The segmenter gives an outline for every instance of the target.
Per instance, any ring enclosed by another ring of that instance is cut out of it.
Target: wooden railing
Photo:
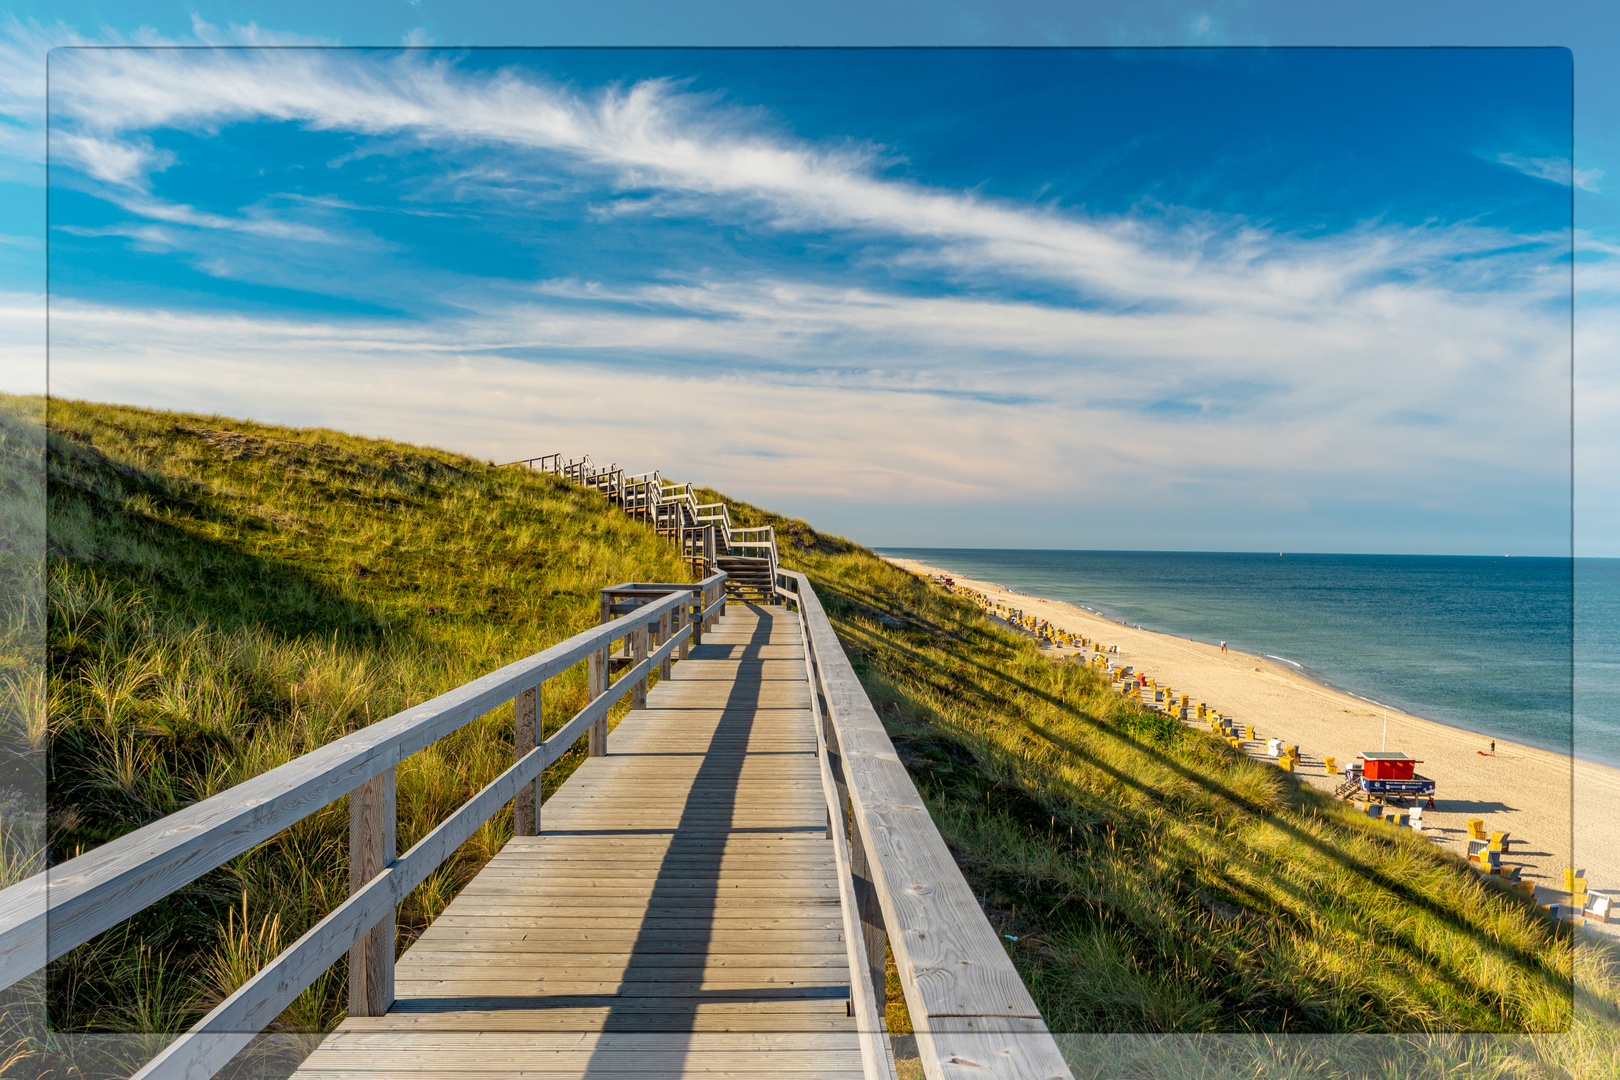
[[[774,581],[778,566],[778,555],[773,525],[731,529],[727,544],[732,554],[768,560],[771,580]]]
[[[506,466],[522,465],[540,471],[555,474],[560,472],[561,462],[560,454],[555,453],[532,458],[506,463]]]
[[[538,783],[541,773],[585,734],[592,756],[606,753],[608,710],[628,692],[644,702],[648,677],[655,667],[667,673],[672,654],[724,608],[724,573],[695,584],[623,586],[649,595],[620,617],[330,743],[272,770],[0,892],[0,988],[4,988],[339,798],[350,795],[351,889],[347,899],[134,1075],[139,1080],[161,1077],[200,1080],[212,1075],[271,1022],[346,951],[350,954],[350,1012],[356,1015],[379,1015],[392,1003],[394,908],[506,803],[514,803],[514,831],[533,836],[539,827]],[[394,813],[395,769],[401,761],[510,700],[514,705],[514,764],[410,849],[395,858]],[[583,660],[589,662],[590,701],[552,736],[537,744],[542,684]],[[628,639],[635,660],[611,681],[609,658],[614,642]]]
[[[683,557],[700,575],[715,572],[720,555],[766,559],[764,582],[774,582],[779,563],[773,526],[735,527],[725,503],[698,504],[695,485],[664,479],[658,470],[628,476],[616,465],[597,467],[588,456],[565,461],[559,453],[507,463],[533,468],[596,491],[632,517],[647,522],[679,548]]]
[[[729,534],[733,526],[731,522],[727,506],[723,503],[698,504],[695,508],[695,518],[700,523],[713,523],[722,529],[724,534]]]
[[[855,1012],[863,1032],[863,1063],[871,1059],[866,1037],[884,1011],[884,946],[892,950],[925,1073],[932,1080],[964,1075],[1039,1080],[1073,1077],[1026,988],[941,837],[840,644],[816,594],[805,575],[782,570],[778,576],[778,595],[797,610],[803,630],[822,755],[841,889],[850,888],[861,927],[847,929]],[[885,1076],[886,1066],[868,1065],[867,1077]]]

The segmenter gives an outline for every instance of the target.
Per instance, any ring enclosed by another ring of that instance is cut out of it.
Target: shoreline
[[[1484,818],[1486,830],[1508,830],[1515,844],[1503,862],[1522,867],[1522,877],[1535,883],[1539,902],[1562,902],[1563,869],[1585,867],[1592,892],[1610,895],[1620,907],[1620,843],[1611,824],[1620,818],[1620,768],[1497,737],[1495,756],[1486,753],[1491,736],[1428,719],[1333,686],[1312,676],[1288,658],[1221,650],[1217,644],[1136,627],[1075,604],[1038,597],[912,559],[879,556],[912,574],[951,576],[958,585],[1018,607],[1063,629],[1118,648],[1114,659],[1255,728],[1264,761],[1263,739],[1275,737],[1299,746],[1302,760],[1295,779],[1330,794],[1341,778],[1326,775],[1322,757],[1333,755],[1341,772],[1359,753],[1382,748],[1386,711],[1388,748],[1409,752],[1424,762],[1418,771],[1436,780],[1436,809],[1425,811],[1425,833],[1440,846],[1460,855],[1466,854],[1467,819]],[[1590,924],[1596,929],[1620,936],[1620,919],[1612,914],[1609,924]],[[1050,649],[1055,660],[1076,655],[1077,649]]]
[[[1472,734],[1480,739],[1547,753],[1604,769],[1620,771],[1620,761],[1608,761],[1584,757],[1573,751],[1567,752],[1551,747],[1521,742],[1516,737],[1475,730],[1462,724],[1420,717],[1401,706],[1383,702],[1332,682],[1293,660],[1273,654],[1243,654],[1280,662],[1290,667],[1302,678],[1328,691],[1348,697],[1375,707],[1455,730]],[[878,553],[880,558],[894,565],[910,564],[929,567],[958,581],[991,586],[1003,593],[1041,603],[1065,606],[1122,628],[1177,640],[1185,640],[1216,647],[1216,642],[1123,622],[1095,609],[1070,601],[1061,601],[1037,596],[985,579],[974,579],[917,560]]]

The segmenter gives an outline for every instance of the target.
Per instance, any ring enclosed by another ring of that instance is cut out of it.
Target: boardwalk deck
[[[513,838],[398,961],[396,1002],[385,1016],[347,1019],[298,1070],[301,1080],[348,1080],[397,1073],[420,1077],[566,1076],[861,1077],[855,1021],[848,1016],[849,972],[799,624],[780,607],[734,605],[704,640],[613,732],[607,756],[589,758],[543,807],[541,836]]]

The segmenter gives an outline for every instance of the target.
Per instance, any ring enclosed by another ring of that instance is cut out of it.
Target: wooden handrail
[[[828,838],[833,842],[835,868],[851,983],[851,1014],[856,1020],[865,1080],[895,1080],[891,1054],[886,1044],[887,1031],[877,981],[884,977],[881,964],[873,965],[861,923],[858,897],[856,893],[849,836],[848,807],[835,776],[828,740],[828,723],[821,706],[814,650],[811,646],[805,605],[798,603],[796,594],[781,593],[793,600],[804,644],[804,660],[810,692],[812,719],[816,734],[820,777],[828,812]]]
[[[677,591],[614,623],[590,628],[540,652],[354,732],[261,775],[107,843],[0,892],[0,989],[19,979],[383,773],[421,749],[595,653],[604,653],[615,640],[658,621],[666,613],[682,610],[688,595]],[[705,590],[726,580],[722,572],[699,583]],[[599,696],[580,715],[609,708]],[[574,720],[563,731],[575,730]]]
[[[926,1075],[931,1078],[972,1074],[1028,1080],[1073,1077],[1025,986],[935,826],[843,649],[807,577],[781,570],[778,580],[794,584],[777,592],[801,607],[817,680],[833,735],[828,746],[848,798],[852,868],[860,875],[863,862],[892,951]]]

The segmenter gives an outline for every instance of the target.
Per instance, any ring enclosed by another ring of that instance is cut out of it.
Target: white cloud
[[[1568,158],[1554,157],[1526,157],[1512,153],[1505,152],[1497,155],[1496,160],[1527,175],[1565,186],[1573,185],[1583,190],[1595,193],[1599,192],[1598,181],[1603,177],[1603,170],[1595,168],[1572,168],[1572,163]]]
[[[127,32],[103,25],[96,34],[86,34],[60,20],[48,24],[7,14],[0,23],[0,179],[21,180],[42,185],[46,146],[45,138],[47,59],[53,49],[92,49],[105,46],[159,46],[204,44],[232,46],[336,45],[334,39],[260,29],[254,22],[244,26],[233,24],[222,30],[193,15],[193,38],[172,40],[144,27]],[[87,172],[115,182],[130,182],[135,170],[118,167],[143,155],[138,139],[133,146],[84,147]],[[149,158],[147,168],[162,166],[163,159]],[[56,60],[66,60],[72,53],[57,52]]]
[[[339,44],[337,40],[323,36],[262,29],[255,21],[244,24],[230,24],[223,30],[201,18],[199,14],[193,12],[191,16],[193,35],[197,42],[207,45],[229,47],[331,46]]]
[[[198,210],[193,207],[148,197],[123,197],[113,199],[120,207],[136,215],[173,224],[196,228],[235,231],[259,237],[306,242],[334,242],[336,238],[320,228],[279,219],[260,211],[233,217]]]
[[[59,131],[53,136],[51,149],[62,163],[75,165],[95,179],[116,185],[144,189],[150,174],[168,167],[174,160],[174,154],[155,150],[148,139],[109,139]]]
[[[791,498],[843,490],[853,498],[916,500],[1035,496],[1041,490],[1124,494],[1204,477],[1212,454],[1251,485],[1255,469],[1272,476],[1264,501],[1300,502],[1309,492],[1386,485],[1432,487],[1459,467],[1545,475],[1567,456],[1567,350],[1518,323],[1518,313],[1480,304],[1446,309],[1421,298],[1384,297],[1390,321],[1369,327],[1351,319],[1267,335],[1247,321],[1128,319],[994,302],[975,305],[809,289],[791,283],[712,283],[697,297],[641,293],[650,310],[626,315],[627,295],[553,282],[553,295],[597,296],[602,306],[490,308],[451,322],[297,321],[57,305],[53,330],[53,390],[60,394],[329,424],[434,441],[489,456],[524,457],[537,422],[555,444],[627,456],[640,449],[624,416],[681,415],[678,434],[646,438],[649,460]],[[720,443],[762,446],[781,456],[748,461],[746,477],[709,450]],[[1442,415],[1439,427],[1396,427],[1387,417],[1401,411]],[[1099,359],[1073,355],[1074,342],[1100,338]],[[775,365],[711,362],[771,356]],[[676,298],[685,313],[651,309]],[[618,358],[627,352],[640,358],[631,371]],[[1181,411],[1150,408],[1169,399]],[[1040,470],[1006,467],[1035,460]]]
[[[0,392],[18,394],[41,394],[45,392],[46,298],[41,294],[0,294]]]

